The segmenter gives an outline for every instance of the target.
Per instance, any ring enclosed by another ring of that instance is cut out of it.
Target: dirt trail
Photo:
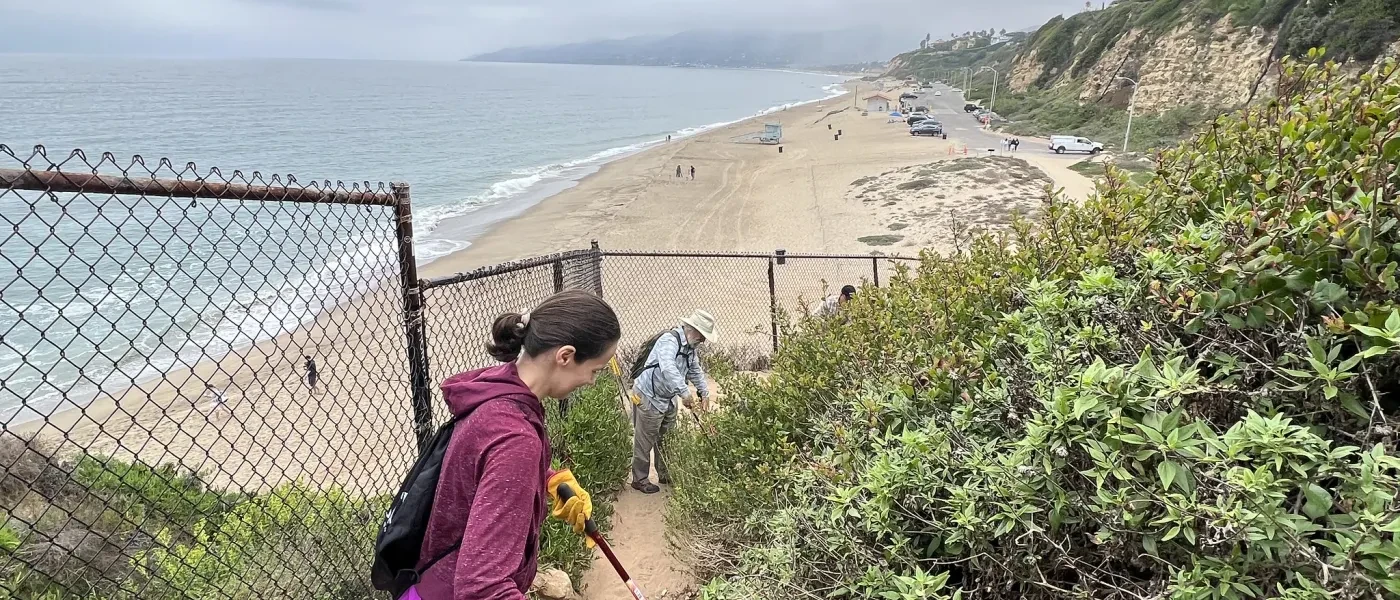
[[[670,494],[670,486],[662,486],[662,492],[647,495],[633,489],[625,484],[615,501],[611,527],[607,538],[615,554],[649,600],[686,597],[696,589],[697,583],[685,562],[676,556],[668,541],[665,511]],[[582,600],[634,600],[623,582],[601,551],[595,551],[594,564],[583,577],[580,587]],[[724,392],[718,382],[706,377],[711,393],[711,408],[717,408],[724,400]],[[692,419],[689,409],[680,408],[679,419]],[[654,462],[650,474],[650,481],[657,482]]]
[[[607,537],[618,558],[648,599],[677,598],[694,588],[695,583],[686,566],[674,556],[666,540],[665,507],[669,491],[664,491],[649,496],[636,491],[627,486],[616,499],[612,527]],[[583,577],[581,588],[583,600],[632,600],[632,597],[617,574],[600,551],[596,551],[594,565]]]

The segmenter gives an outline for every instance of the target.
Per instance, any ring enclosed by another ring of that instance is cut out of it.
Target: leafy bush
[[[200,475],[169,465],[153,467],[101,456],[83,455],[72,461],[58,459],[49,447],[22,440],[3,444],[25,467],[10,474],[29,494],[13,495],[7,522],[0,522],[0,600],[16,598],[49,600],[111,598],[224,598],[228,597],[345,599],[369,597],[368,562],[376,528],[389,499],[353,500],[338,490],[316,490],[292,484],[259,496],[212,491]]]
[[[11,529],[7,527],[0,526],[0,553],[7,554],[11,554],[18,550],[21,542],[19,535]]]
[[[562,405],[548,406],[547,415],[555,468],[569,468],[581,485],[590,492],[594,507],[593,520],[605,532],[611,519],[613,497],[626,479],[631,457],[631,428],[624,412],[616,378],[610,373],[605,373],[591,386],[578,390]],[[592,564],[592,552],[585,547],[582,538],[561,522],[548,519],[541,540],[541,566],[563,569],[575,580]]]
[[[191,524],[202,518],[215,518],[238,502],[241,496],[235,494],[225,494],[212,491],[198,475],[169,464],[153,467],[138,463],[130,463],[105,457],[85,456],[78,460],[73,479],[91,494],[101,496],[110,509],[118,511],[130,526],[145,525],[154,519],[164,523]]]
[[[183,531],[166,530],[156,536],[155,546],[136,555],[132,561],[145,585],[137,587],[139,594],[123,586],[116,598],[270,598],[334,600],[369,597],[373,592],[368,576],[373,544],[380,519],[388,507],[389,497],[356,500],[337,490],[319,491],[297,484],[289,484],[242,503],[217,520],[202,520],[194,524],[191,543],[174,541]],[[347,548],[347,540],[356,543],[358,550]]]
[[[1051,199],[1037,224],[1020,223],[1001,237],[982,236],[951,258],[927,257],[919,270],[855,298],[837,319],[806,322],[787,337],[769,377],[728,382],[733,408],[713,416],[707,431],[688,429],[679,440],[670,518],[701,559],[705,598],[937,598],[984,597],[1221,598],[1375,598],[1400,596],[1400,465],[1394,421],[1400,417],[1400,204],[1400,132],[1400,87],[1393,62],[1358,80],[1343,80],[1336,65],[1286,65],[1285,82],[1299,94],[1239,116],[1221,118],[1190,142],[1163,154],[1155,179],[1140,187],[1113,176],[1082,206]]]

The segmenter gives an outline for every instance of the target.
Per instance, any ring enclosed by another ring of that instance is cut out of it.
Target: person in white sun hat
[[[649,480],[652,456],[654,452],[658,483],[666,485],[671,483],[663,454],[664,438],[675,425],[678,409],[675,399],[680,399],[688,407],[693,407],[693,399],[687,382],[694,385],[703,404],[710,396],[703,369],[696,353],[696,346],[715,337],[715,318],[705,310],[696,310],[690,315],[682,319],[677,327],[659,333],[643,346],[645,360],[633,364],[632,378],[634,382],[632,391],[634,439],[632,470],[632,488],[647,494],[656,493],[661,489]]]

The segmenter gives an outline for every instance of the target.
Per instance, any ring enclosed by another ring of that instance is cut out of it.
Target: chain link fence
[[[491,321],[504,312],[524,312],[561,289],[587,289],[605,297],[622,317],[624,359],[641,342],[698,307],[714,313],[720,326],[714,347],[757,369],[767,364],[787,321],[847,284],[883,284],[908,258],[772,254],[615,252],[591,247],[420,282],[414,257],[410,198],[407,185],[299,181],[295,178],[83,153],[52,157],[40,146],[26,153],[0,146],[0,537],[0,600],[90,598],[362,598],[375,596],[366,578],[374,534],[389,500],[424,439],[446,418],[437,384],[450,375],[493,363],[485,348]]]
[[[74,152],[53,158],[41,147],[23,153],[0,145],[0,504],[0,598],[326,598],[329,589],[365,597],[370,543],[384,502],[412,460],[411,393],[403,323],[405,266],[413,267],[412,246],[400,244],[408,208],[407,188],[365,183],[301,182],[294,177],[200,168],[195,165]]]
[[[624,329],[619,354],[624,365],[630,364],[636,348],[659,331],[678,326],[681,318],[700,308],[717,317],[718,334],[703,350],[727,354],[740,369],[765,369],[781,340],[782,329],[846,285],[880,285],[889,281],[902,269],[918,264],[914,259],[890,256],[791,254],[778,250],[772,253],[702,253],[609,251],[595,245],[591,248],[484,268],[471,272],[424,281],[424,320],[430,333],[427,343],[432,382],[463,371],[495,363],[484,348],[492,321],[505,312],[524,312],[559,290],[582,288],[601,294],[618,313]],[[439,415],[422,415],[420,431],[426,434],[446,417]],[[431,406],[442,406],[435,395]]]

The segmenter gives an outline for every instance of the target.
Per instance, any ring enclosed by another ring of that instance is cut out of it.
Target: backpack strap
[[[673,329],[670,329],[666,332],[676,337],[678,345],[676,356],[681,356],[685,354],[684,349],[685,346],[681,338],[680,334]],[[647,365],[643,370],[643,372],[659,367],[659,358],[658,361]]]
[[[461,543],[460,538],[438,555],[429,560],[422,568],[410,572],[413,579],[404,589],[419,582],[426,573],[440,562],[460,549]],[[502,400],[510,401],[523,411],[519,404],[526,397],[522,394],[508,394],[486,400],[472,409],[453,417],[444,427],[448,425],[454,426],[480,409],[491,403]],[[447,465],[447,455],[444,455],[442,465],[443,470]]]

